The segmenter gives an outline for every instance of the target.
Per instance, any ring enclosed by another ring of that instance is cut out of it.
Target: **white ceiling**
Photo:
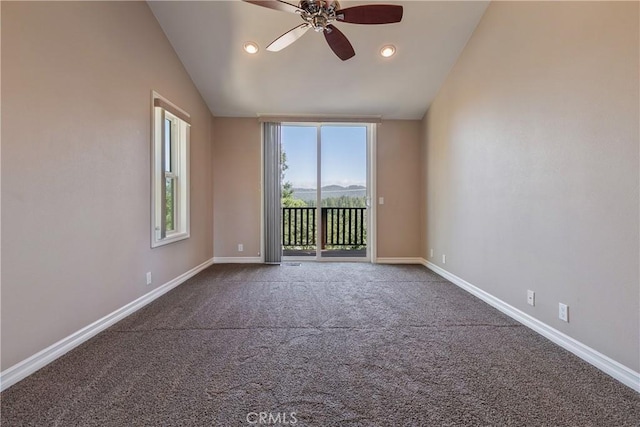
[[[270,42],[302,21],[299,16],[238,1],[148,1],[152,10],[192,79],[215,116],[252,117],[258,115],[381,116],[386,119],[421,119],[475,28],[489,1],[385,1],[380,3],[404,5],[404,15],[401,23],[385,25],[360,25],[341,23],[335,25],[350,39],[357,56],[344,62],[334,55],[321,34],[310,31],[292,45],[279,52],[269,52],[264,49]],[[261,48],[257,55],[247,55],[242,48],[245,41],[256,41]],[[390,43],[398,48],[393,58],[382,58],[379,54],[380,47]],[[375,2],[371,1],[341,1],[342,8]]]

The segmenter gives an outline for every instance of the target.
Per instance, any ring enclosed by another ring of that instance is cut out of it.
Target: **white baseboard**
[[[381,264],[418,264],[418,265],[422,264],[422,258],[416,257],[378,257],[375,262]]]
[[[461,278],[422,258],[421,263],[428,268],[443,277],[507,315],[545,337],[561,347],[567,350],[638,392],[640,392],[640,374],[586,345],[512,306],[475,286]]]
[[[0,391],[4,391],[11,386],[35,372],[114,324],[143,307],[213,264],[213,259],[210,259],[122,307],[39,352],[20,362],[0,372]]]
[[[214,257],[212,262],[218,264],[223,263],[262,263],[265,261],[260,257]]]

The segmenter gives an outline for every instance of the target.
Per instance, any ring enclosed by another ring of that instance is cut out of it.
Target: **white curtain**
[[[264,238],[265,244],[265,263],[272,264],[280,264],[282,257],[281,234],[281,127],[280,123],[268,122],[263,123],[264,147],[264,226],[265,234]]]

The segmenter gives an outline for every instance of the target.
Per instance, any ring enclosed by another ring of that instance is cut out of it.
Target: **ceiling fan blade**
[[[355,52],[351,44],[344,34],[335,27],[330,24],[326,26],[324,32],[325,38],[330,47],[333,51],[340,59],[344,61],[349,59],[354,56],[355,56]]]
[[[246,2],[257,5],[276,10],[286,12],[297,13],[303,11],[295,5],[284,1],[278,0],[242,0]]]
[[[401,21],[403,14],[403,7],[398,5],[364,5],[351,7],[336,11],[337,20],[344,22],[358,24],[381,24],[396,23]]]
[[[305,23],[293,28],[276,39],[270,44],[265,48],[269,51],[276,52],[281,50],[288,46],[294,42],[308,31],[312,27],[308,24]]]

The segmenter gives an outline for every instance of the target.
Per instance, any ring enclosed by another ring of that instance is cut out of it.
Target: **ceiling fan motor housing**
[[[304,21],[311,25],[316,32],[325,31],[326,27],[337,19],[336,12],[340,7],[338,1],[312,0],[301,0],[298,7],[302,10],[301,16]]]

